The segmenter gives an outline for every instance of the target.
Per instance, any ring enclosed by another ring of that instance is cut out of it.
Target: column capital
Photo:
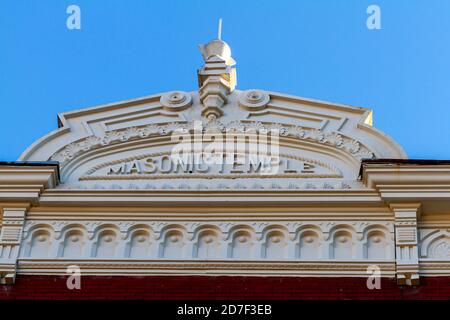
[[[419,202],[411,202],[405,203],[401,202],[397,203],[393,202],[395,203],[390,203],[389,206],[391,209],[392,210],[398,212],[407,212],[415,210],[417,212],[419,212],[422,204]]]

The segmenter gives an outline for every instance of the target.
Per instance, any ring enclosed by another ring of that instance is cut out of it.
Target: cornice
[[[50,165],[46,166],[41,164],[39,166],[29,165],[15,165],[10,164],[6,165],[0,165],[0,202],[5,201],[11,202],[14,201],[30,201],[34,202],[38,200],[40,194],[47,188],[54,188],[59,184],[58,175],[58,169],[57,165]]]
[[[441,188],[450,187],[450,165],[441,165],[437,164],[433,165],[414,165],[395,163],[362,163],[362,179],[365,185],[370,188],[380,188],[381,185],[385,188],[398,187],[429,189],[435,187],[436,189]]]
[[[435,207],[439,204],[439,210],[450,207],[450,165],[437,163],[433,164],[410,164],[406,162],[395,162],[395,160],[383,162],[379,160],[380,163],[363,162],[361,170],[362,182],[366,187],[377,190],[380,196],[384,201],[401,203],[402,202],[412,203],[413,202],[420,202],[423,208]],[[444,209],[441,213],[449,211]]]
[[[71,206],[59,205],[33,207],[26,216],[30,219],[40,220],[71,221],[81,219],[88,221],[107,219],[113,221],[123,220],[124,217],[137,221],[160,220],[177,221],[181,220],[196,221],[211,221],[216,220],[224,222],[237,221],[241,222],[270,220],[271,221],[312,221],[319,220],[325,222],[330,220],[340,219],[353,222],[359,221],[362,211],[365,218],[380,221],[392,221],[394,218],[391,210],[384,206],[363,204],[351,206],[326,206],[310,205],[300,206],[295,204],[288,206],[280,203],[275,205],[233,206],[219,206],[212,204],[208,206],[152,206],[150,211],[146,206],[119,207],[115,206]]]
[[[420,262],[419,267],[419,271],[421,275],[426,276],[450,276],[450,261],[438,261],[430,259],[419,259]]]
[[[396,211],[399,212],[403,211],[404,212],[411,212],[409,211],[414,210],[418,211],[420,209],[421,205],[421,203],[419,202],[410,202],[408,203],[390,203],[390,205],[389,205],[391,209]]]
[[[199,275],[255,275],[274,276],[278,275],[289,276],[334,276],[339,275],[344,276],[367,277],[367,267],[375,263],[379,268],[383,277],[395,277],[395,263],[382,261],[334,261],[330,262],[316,261],[287,261],[283,262],[275,261],[221,261],[207,260],[193,261],[173,260],[149,261],[128,259],[124,261],[116,260],[66,260],[62,259],[54,260],[24,259],[18,259],[18,274],[32,274],[36,275],[55,274],[66,274],[66,270],[69,265],[77,265],[82,270],[82,274],[87,275],[186,275],[194,274]]]

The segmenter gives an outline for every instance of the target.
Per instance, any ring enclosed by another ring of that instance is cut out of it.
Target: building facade
[[[198,90],[193,92],[175,91],[59,114],[59,128],[30,145],[16,162],[0,164],[0,267],[1,283],[0,298],[61,297],[105,298],[109,297],[174,298],[406,298],[450,297],[450,161],[408,160],[402,148],[392,139],[372,126],[372,110],[254,89],[242,91],[236,89],[236,71],[229,46],[220,39],[199,47],[205,63],[198,71]],[[67,288],[68,268],[79,268],[82,290]],[[375,285],[378,278],[382,289]]]

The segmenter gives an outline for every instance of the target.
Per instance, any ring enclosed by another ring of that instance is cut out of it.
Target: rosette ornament
[[[192,102],[192,98],[190,94],[185,92],[177,91],[173,91],[175,92],[170,92],[161,96],[160,101],[161,104],[165,110],[170,111],[181,111],[186,109],[191,106]]]
[[[270,98],[269,94],[259,90],[248,90],[240,93],[238,102],[240,107],[246,110],[252,111],[256,111],[264,109],[269,102]]]

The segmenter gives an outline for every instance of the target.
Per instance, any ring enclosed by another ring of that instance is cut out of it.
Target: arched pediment
[[[59,114],[60,128],[32,144],[19,158],[24,161],[38,161],[55,160],[60,163],[62,188],[146,189],[341,189],[356,185],[363,187],[357,181],[361,159],[369,158],[406,158],[405,153],[399,145],[387,136],[372,127],[372,112],[368,109],[302,98],[256,89],[241,91],[236,89],[236,71],[233,67],[236,62],[231,56],[231,50],[225,42],[216,39],[200,47],[205,63],[197,72],[199,89],[193,92],[175,91]],[[189,156],[182,159],[173,155],[175,150],[182,149],[185,156],[186,145],[190,146]]]
[[[248,178],[254,178],[252,184],[257,186],[260,179],[264,188],[300,188],[334,188],[338,185],[345,186],[348,181],[356,180],[361,158],[405,158],[404,152],[396,143],[370,126],[369,121],[371,114],[369,110],[310,100],[257,90],[240,91],[236,90],[228,96],[228,103],[223,106],[223,114],[220,119],[203,117],[199,93],[173,92],[60,114],[61,127],[33,144],[23,154],[19,160],[55,160],[60,163],[62,180],[66,186],[93,188],[145,188],[175,188],[194,187],[184,179],[195,179],[195,188],[204,185],[206,189],[215,188],[239,188],[239,183],[244,188],[251,188],[248,184]],[[279,137],[280,170],[274,175],[262,175],[250,167],[238,170],[211,168],[207,170],[184,167],[179,167],[169,170],[163,166],[175,144],[172,135],[176,132],[194,132],[200,123],[202,135],[213,131],[224,135],[252,133],[258,134],[276,130]],[[150,161],[158,167],[153,171],[149,169]],[[216,185],[211,186],[211,179],[221,179]],[[234,184],[229,184],[226,179],[232,179]]]

